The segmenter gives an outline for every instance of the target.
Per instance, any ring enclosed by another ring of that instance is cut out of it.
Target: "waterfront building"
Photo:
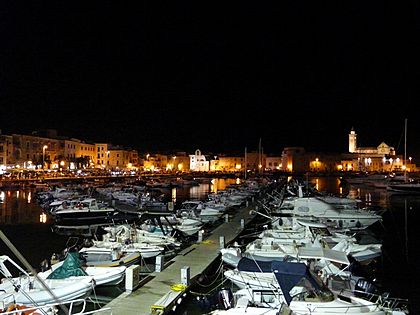
[[[180,172],[184,172],[189,170],[190,168],[190,159],[189,154],[188,156],[186,152],[177,152],[176,154],[172,156],[172,160],[169,168],[171,171]]]
[[[124,169],[129,170],[137,169],[138,165],[138,155],[137,151],[119,146],[114,146],[110,145],[108,146],[107,161],[107,168],[109,169],[120,170]]]
[[[35,132],[31,135],[12,134],[13,140],[13,147],[12,162],[17,168],[42,169],[49,169],[58,156],[61,156],[65,153],[61,150],[60,142],[58,139],[42,136]]]
[[[282,163],[282,171],[290,173],[303,173],[309,171],[309,158],[306,153],[305,149],[302,147],[285,147],[282,152],[281,158],[282,160],[281,165]]]
[[[272,171],[277,171],[281,170],[282,165],[282,161],[281,157],[277,156],[267,156],[264,158],[265,162],[265,170]]]
[[[196,150],[193,155],[186,152],[177,152],[173,154],[147,154],[140,162],[137,150],[107,143],[100,143],[86,142],[80,139],[58,136],[57,131],[52,129],[36,131],[29,135],[16,134],[5,135],[0,132],[0,170],[8,168],[22,169],[67,170],[90,168],[109,170],[140,170],[158,172],[246,172],[282,171],[288,173],[300,173],[313,172],[317,173],[346,172],[389,172],[406,170],[410,172],[418,171],[410,156],[405,162],[404,157],[396,154],[395,149],[384,142],[375,147],[358,147],[358,135],[352,127],[348,136],[348,152],[339,154],[335,153],[308,152],[302,147],[285,147],[280,157],[264,155],[260,142],[259,151],[246,152],[240,155],[227,155],[223,153],[204,155],[200,150]]]
[[[68,170],[90,168],[113,169],[111,168],[130,169],[138,167],[138,154],[136,150],[113,145],[106,143],[89,143],[82,140],[73,138],[58,136],[56,130],[45,130],[35,131],[28,135],[19,134],[5,135],[0,134],[0,164],[2,168],[29,169],[60,170]]]
[[[13,137],[8,135],[3,135],[0,129],[0,166],[3,165],[3,168],[4,167],[13,163],[12,159],[13,141]]]
[[[401,171],[405,166],[405,162],[402,156],[396,154],[395,149],[384,142],[375,147],[359,147],[357,143],[357,135],[353,127],[349,134],[349,153],[342,155],[342,160],[339,167],[343,171],[349,171],[384,172]]]
[[[64,151],[63,156],[59,156],[57,161],[58,165],[54,165],[53,168],[71,169],[86,168],[93,166],[93,162],[95,158],[95,144],[91,143],[87,143],[81,140],[73,138],[68,139],[64,139],[62,142]]]
[[[110,152],[108,149],[108,144],[106,143],[95,143],[96,158],[96,162],[95,167],[104,169],[108,167],[109,166],[109,162]]]
[[[143,161],[143,171],[160,172],[165,171],[167,167],[168,163],[168,156],[163,154],[147,154],[145,159]]]
[[[205,155],[202,155],[200,150],[198,149],[197,149],[194,154],[190,155],[190,169],[191,171],[200,172],[208,172],[210,169],[210,164],[208,160],[207,162]]]
[[[210,171],[215,172],[235,172],[243,170],[245,166],[244,157],[242,156],[231,156],[217,155],[213,157],[215,158],[210,160]]]

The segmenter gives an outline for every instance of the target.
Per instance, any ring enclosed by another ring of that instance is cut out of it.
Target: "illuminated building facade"
[[[208,172],[210,169],[210,165],[209,161],[207,161],[205,156],[201,154],[201,150],[197,149],[194,154],[189,156],[190,158],[190,169],[191,171],[202,172]]]
[[[2,135],[0,130],[0,165],[8,165],[12,163],[13,140],[12,136],[4,135]]]

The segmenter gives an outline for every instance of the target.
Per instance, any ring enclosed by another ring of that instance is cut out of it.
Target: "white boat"
[[[121,246],[117,246],[110,248],[92,246],[90,247],[82,247],[79,251],[84,261],[87,266],[102,267],[130,266],[134,264],[139,264],[141,256],[139,251],[135,251],[127,252],[123,252]]]
[[[409,194],[413,194],[417,195],[420,194],[420,181],[416,181],[412,179],[410,180],[407,175],[407,171],[405,167],[404,172],[404,182],[400,183],[397,183],[389,184],[386,189],[394,193]],[[407,136],[407,119],[405,119],[405,126],[404,159],[404,166],[406,166],[407,162],[407,154],[406,150]]]
[[[182,245],[173,237],[168,235],[164,235],[160,233],[156,233],[142,229],[135,227],[137,226],[126,224],[118,224],[120,225],[108,226],[103,229],[108,232],[102,236],[102,240],[106,242],[115,241],[122,244],[127,242],[132,243],[146,243],[163,247],[173,247],[178,248]],[[149,227],[151,231],[152,230],[150,225]]]
[[[76,221],[97,220],[104,219],[108,218],[116,212],[115,208],[100,203],[94,198],[86,198],[73,206],[61,209],[57,209],[53,214],[54,218],[57,222],[62,221]]]
[[[387,190],[393,192],[393,193],[408,194],[420,194],[420,182],[417,182],[413,181],[411,182],[395,183],[387,185]]]
[[[0,271],[5,278],[0,285],[0,297],[4,302],[15,303],[25,305],[43,305],[60,301],[62,302],[87,297],[94,288],[95,284],[93,277],[88,275],[84,276],[59,279],[43,279],[42,277],[31,275],[9,257],[4,255],[0,257]],[[13,277],[6,264],[18,270],[22,276],[17,277]]]
[[[326,281],[328,277],[339,273],[343,280],[349,279],[350,275],[346,270],[350,263],[345,253],[334,250],[319,248],[301,248],[295,256],[276,256],[268,257],[256,256],[249,254],[243,257],[239,253],[235,258],[235,253],[227,250],[222,251],[222,260],[231,265],[236,264],[235,268],[224,272],[224,276],[238,287],[241,288],[270,289],[275,288],[279,289],[279,284],[275,281],[272,269],[272,265],[275,261],[292,262],[307,262],[311,261],[311,268],[317,271],[322,279]],[[337,264],[344,266],[341,270],[333,264]]]
[[[93,240],[94,246],[96,248],[102,248],[112,250],[118,248],[122,252],[126,253],[137,252],[141,255],[142,258],[149,258],[157,256],[164,252],[165,248],[161,246],[151,244],[138,242],[133,242],[125,244],[114,241],[99,241]]]
[[[265,292],[271,292],[270,296],[262,294],[252,294],[253,289],[245,288],[236,294],[236,299],[230,303],[226,303],[228,309],[220,310],[216,310],[209,313],[213,315],[250,315],[257,314],[272,315],[285,314],[308,315],[322,315],[327,314],[331,315],[350,314],[367,314],[374,315],[405,314],[396,311],[394,312],[387,307],[381,304],[379,299],[376,301],[371,301],[355,296],[337,296],[325,286],[311,273],[306,265],[302,263],[275,261],[271,266],[273,277],[272,275],[273,287],[269,287]]]
[[[120,284],[123,280],[125,276],[126,266],[102,267],[96,267],[92,266],[82,267],[83,264],[79,257],[79,252],[68,252],[65,259],[52,265],[50,270],[44,271],[37,274],[44,279],[50,278],[53,276],[58,277],[66,275],[66,273],[71,273],[75,266],[79,265],[85,271],[86,275],[93,277],[96,287],[101,286],[111,286]]]
[[[355,208],[338,208],[316,197],[295,197],[284,202],[284,205],[274,210],[280,215],[286,215],[310,219],[314,219],[330,227],[339,228],[343,228],[364,229],[373,224],[382,220],[382,216],[370,210]]]

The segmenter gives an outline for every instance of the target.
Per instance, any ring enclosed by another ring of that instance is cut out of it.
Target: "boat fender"
[[[6,311],[6,313],[8,312],[12,312],[22,310],[22,312],[15,312],[15,314],[25,315],[36,314],[37,312],[32,309],[32,310],[25,311],[23,310],[31,308],[23,305],[10,304],[12,305],[9,305]]]
[[[180,291],[184,291],[187,287],[186,285],[182,284],[175,284],[171,286],[171,290],[178,292]]]

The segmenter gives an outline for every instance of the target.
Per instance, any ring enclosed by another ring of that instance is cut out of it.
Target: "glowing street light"
[[[45,152],[48,147],[49,146],[45,145],[43,147],[43,153],[42,166],[43,170],[45,168],[44,163],[45,165]]]

